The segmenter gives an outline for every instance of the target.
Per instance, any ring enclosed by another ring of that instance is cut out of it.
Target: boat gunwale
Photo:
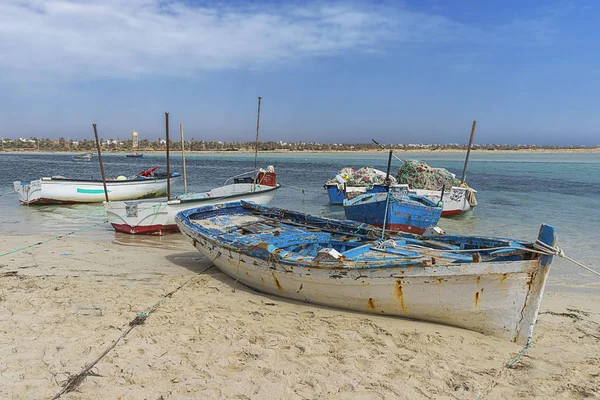
[[[439,208],[440,214],[443,210],[443,206],[440,206],[440,202],[436,202],[430,199],[429,197],[409,192],[408,195],[400,195],[400,197],[395,195],[397,193],[386,193],[390,196],[390,202],[399,203],[403,203],[427,208],[429,210],[438,211]],[[383,198],[379,199],[374,197],[381,197],[387,192],[379,192],[375,193],[365,193],[357,196],[352,199],[344,199],[343,207],[349,207],[378,202],[383,202],[387,201],[387,198]],[[422,202],[411,198],[411,196],[415,197],[419,197]],[[368,195],[372,198],[367,199]],[[370,200],[372,201],[365,201]]]
[[[157,177],[145,178],[140,178],[120,180],[112,179],[114,180],[106,180],[107,185],[111,184],[144,183],[153,183],[158,182],[165,181],[169,178],[167,176],[158,178]],[[52,182],[62,183],[63,182],[80,182],[85,184],[89,183],[98,184],[102,184],[103,180],[85,179],[57,178],[49,177],[42,177],[36,181],[47,183]],[[173,179],[181,177],[180,173],[173,173],[170,179]],[[37,180],[29,181],[30,182],[34,182]]]
[[[244,246],[234,240],[224,241],[225,237],[228,233],[216,235],[204,228],[193,223],[189,215],[198,213],[197,209],[189,209],[179,212],[175,217],[175,221],[181,232],[198,242],[205,240],[213,245],[229,252],[233,252],[265,261],[272,259],[277,262],[273,265],[284,265],[289,267],[310,269],[355,271],[366,270],[370,271],[381,270],[388,272],[395,269],[402,270],[402,277],[408,268],[428,268],[432,276],[439,277],[447,275],[462,275],[485,274],[485,271],[475,272],[465,271],[474,266],[483,266],[483,270],[492,268],[499,263],[511,264],[517,268],[504,271],[499,273],[531,273],[538,268],[540,258],[535,254],[531,259],[517,260],[501,260],[489,262],[472,263],[444,263],[443,252],[437,259],[443,262],[429,265],[422,262],[390,265],[390,259],[359,261],[348,259],[321,262],[310,259],[304,260],[296,258],[287,260],[282,253],[290,253],[282,248],[277,248],[273,251],[269,251],[269,246],[274,246],[267,242],[248,243]],[[232,208],[243,205],[244,201],[238,202],[204,206],[205,212],[225,208]],[[261,247],[270,253],[269,257],[263,258],[250,254],[249,249]],[[532,245],[531,243],[507,238],[477,237],[487,240],[497,240],[505,242],[513,242]],[[405,237],[412,238],[420,236],[408,234],[403,233],[395,236],[399,238]],[[459,238],[465,236],[457,235],[449,235],[450,238]],[[253,206],[264,207],[262,206],[253,204]],[[269,208],[277,210],[273,206]]]
[[[248,196],[254,193],[261,194],[268,193],[276,190],[281,188],[281,185],[277,182],[276,186],[258,185],[266,188],[265,189],[255,190],[250,192],[238,193],[230,195],[213,197],[209,197],[198,199],[177,199],[181,204],[185,203],[189,203],[198,202],[198,203],[211,201],[225,199],[232,199],[236,197]],[[219,189],[228,186],[239,185],[234,183],[234,184],[222,186],[210,190]],[[207,191],[206,194],[211,191]],[[172,203],[175,200],[171,200]],[[177,204],[176,202],[171,204]]]
[[[13,181],[13,185],[18,185],[21,187],[46,184],[56,184],[67,183],[87,185],[102,185],[104,181],[100,180],[70,179],[41,177],[41,178],[29,181]],[[169,178],[165,177],[163,178],[130,179],[124,180],[106,180],[106,185],[111,186],[116,184],[120,186],[125,185],[152,184],[163,183]],[[178,179],[181,175],[177,173],[169,179]]]
[[[123,203],[124,206],[139,205],[139,204],[152,203],[153,206],[163,206],[178,205],[191,202],[204,202],[248,196],[254,194],[260,195],[274,191],[282,187],[278,183],[276,187],[267,187],[266,189],[249,192],[239,193],[225,196],[209,197],[198,199],[190,199],[186,200],[178,199],[167,200],[167,197],[133,200],[123,200],[104,202],[104,205],[112,209],[121,208],[119,203]],[[239,185],[237,184],[225,185],[228,186]],[[218,188],[225,187],[223,186]]]

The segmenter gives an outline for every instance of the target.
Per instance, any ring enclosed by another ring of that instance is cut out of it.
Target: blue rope
[[[507,368],[512,368],[512,366],[520,360],[520,359],[525,353],[530,346],[531,348],[531,342],[529,339],[528,341],[524,348],[507,364]]]
[[[97,226],[105,224],[116,219],[124,216],[119,216],[121,217],[117,217],[93,224],[93,225],[88,226],[54,237],[16,249],[10,251],[2,254],[0,254],[0,257],[2,257],[22,251],[40,245],[68,236],[91,229]]]
[[[527,349],[531,347],[531,338],[529,338],[526,345],[524,347],[511,361],[504,365],[504,367],[499,370],[497,374],[492,380],[485,390],[475,399],[478,400],[482,400],[484,396],[487,396],[495,385],[497,381],[503,372],[507,369],[511,368],[520,360],[527,350]]]

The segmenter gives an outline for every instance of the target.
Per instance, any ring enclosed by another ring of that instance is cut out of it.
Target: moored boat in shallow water
[[[91,161],[92,157],[92,154],[90,153],[82,153],[84,154],[80,154],[73,156],[73,159],[77,161]]]
[[[365,167],[356,171],[352,168],[346,167],[339,171],[334,178],[330,179],[325,183],[324,187],[327,191],[329,198],[330,204],[335,205],[342,205],[344,200],[347,196],[347,193],[352,193],[353,195],[368,194],[386,192],[387,190],[384,180],[386,173],[382,171],[369,167]],[[396,182],[392,176],[392,183]]]
[[[533,333],[552,257],[537,251],[534,243],[516,240],[478,236],[445,235],[426,237],[409,234],[392,235],[374,227],[351,221],[342,221],[243,202],[234,202],[182,211],[175,218],[180,231],[224,273],[258,291],[291,299],[346,309],[417,319],[452,325],[526,344]],[[550,246],[555,246],[556,230],[548,225],[542,225],[537,240]]]
[[[453,174],[444,169],[438,168],[431,168],[427,164],[409,160],[400,168],[397,177],[390,176],[391,186],[397,191],[401,191],[427,197],[433,201],[443,203],[442,217],[460,214],[470,210],[477,206],[475,195],[476,191],[464,183],[460,183]],[[345,167],[335,177],[327,181],[324,187],[327,191],[331,205],[342,205],[345,197],[345,193],[362,194],[369,194],[386,192],[387,188],[384,182],[385,172],[373,168],[365,167],[356,171],[352,168]]]
[[[260,169],[256,181],[251,177],[244,177],[240,175],[228,179],[223,186],[212,189],[206,192],[196,193],[192,192],[176,196],[170,199],[165,198],[157,199],[126,201],[112,201],[104,203],[106,213],[115,231],[131,234],[160,235],[179,232],[174,219],[176,214],[181,211],[202,206],[219,204],[227,202],[243,200],[265,205],[271,202],[276,192],[281,186],[276,181],[276,174],[273,166],[269,166],[266,170]],[[231,184],[226,183],[233,180]]]
[[[343,201],[344,211],[347,219],[369,224],[391,230],[420,234],[424,233],[427,228],[436,226],[442,214],[442,203],[435,202],[426,197],[410,193],[394,192],[364,194]]]
[[[34,204],[60,204],[83,203],[102,203],[106,199],[102,180],[95,180],[73,179],[56,177],[46,177],[31,181],[17,181],[13,183],[15,192],[17,192],[20,202],[27,205]],[[161,196],[167,192],[167,174],[151,174],[143,176],[147,171],[133,177],[129,178],[123,177],[106,181],[107,192],[110,200],[126,200],[146,198]],[[178,173],[171,173],[171,180],[179,177]]]
[[[126,157],[129,158],[143,158],[144,154],[142,153],[132,152],[134,153],[130,153],[126,154]]]
[[[157,199],[109,202],[105,204],[105,210],[113,228],[119,232],[134,234],[159,235],[179,232],[175,220],[175,215],[182,210],[204,206],[239,200],[251,201],[260,204],[269,204],[280,187],[277,183],[275,186],[257,185],[250,183],[235,183],[228,185],[222,186],[203,193],[194,193],[168,200],[165,198]]]

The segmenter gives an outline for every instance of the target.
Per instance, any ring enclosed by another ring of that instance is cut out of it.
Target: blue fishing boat
[[[556,240],[556,230],[548,225],[542,225],[536,242],[478,236],[447,235],[424,237],[407,233],[391,233],[362,223],[324,218],[287,210],[240,201],[201,207],[179,212],[175,218],[178,228],[202,254],[231,278],[260,292],[306,302],[347,309],[423,320],[456,326],[522,343],[528,343],[536,321],[551,261]]]
[[[427,197],[411,193],[402,193],[387,192],[383,193],[363,194],[349,200],[344,200],[343,204],[345,213],[347,219],[382,227],[395,231],[401,231],[419,234],[424,233],[426,229],[437,225],[443,210],[442,203],[435,202]]]
[[[350,193],[354,195],[363,194],[381,193],[388,191],[383,178],[386,177],[386,173],[371,167],[365,167],[356,171],[352,168],[346,167],[341,170],[334,178],[328,180],[324,186],[328,193],[330,204],[335,205],[342,205],[346,194]],[[396,178],[391,178],[394,183]],[[388,173],[387,177],[390,178]]]
[[[391,184],[390,173],[393,151],[389,151],[387,170],[385,177],[385,193],[364,194],[349,198],[350,193],[346,193],[346,198],[343,203],[346,218],[391,230],[422,234],[428,228],[436,225],[440,218],[443,210],[442,201],[438,203],[424,196],[408,192],[397,187],[391,192]]]
[[[131,158],[143,158],[143,153],[139,153],[136,152],[132,153],[126,154],[126,157]]]
[[[335,205],[343,205],[344,197],[345,193],[343,185],[336,183],[327,182],[324,187],[327,191],[329,198],[330,204]],[[360,192],[370,194],[386,192],[386,186],[381,184],[377,184],[370,187],[347,187],[346,190]]]

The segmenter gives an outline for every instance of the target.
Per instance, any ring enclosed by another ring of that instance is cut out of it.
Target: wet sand
[[[65,399],[172,399],[221,398],[254,399],[278,398],[295,399],[330,398],[384,399],[455,398],[461,399],[540,398],[600,398],[600,296],[547,291],[532,346],[512,370],[504,367],[523,347],[474,332],[436,324],[351,312],[300,303],[257,293],[223,274],[188,243],[171,237],[162,248],[151,246],[155,239],[138,242],[118,240],[119,244],[69,237],[0,258],[0,397],[17,399],[52,398],[70,374],[75,374],[95,359],[129,328],[129,322],[158,302],[164,300],[143,324],[135,326],[92,370],[74,391],[61,396]],[[1,252],[46,238],[31,236],[0,236]],[[184,283],[183,287],[170,297],[164,296]]]

